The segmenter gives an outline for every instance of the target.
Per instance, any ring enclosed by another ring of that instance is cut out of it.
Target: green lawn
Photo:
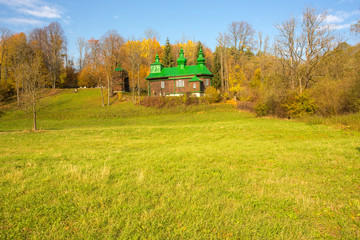
[[[160,110],[135,106],[129,103],[118,103],[102,109],[99,90],[82,90],[74,95],[70,90],[43,100],[39,112],[39,132],[22,131],[31,128],[31,116],[19,110],[5,111],[0,119],[0,239],[42,238],[51,239],[215,239],[294,239],[333,238],[360,239],[360,131],[340,130],[328,126],[307,124],[285,120],[257,118],[248,113],[239,112],[228,105],[207,105]]]

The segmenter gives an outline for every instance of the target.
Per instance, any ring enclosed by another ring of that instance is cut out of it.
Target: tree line
[[[325,25],[326,13],[307,7],[303,12],[301,20],[293,18],[288,19],[276,26],[277,34],[270,45],[269,38],[254,30],[251,24],[245,21],[236,21],[229,24],[226,30],[218,35],[215,52],[199,41],[188,40],[171,44],[168,38],[164,46],[159,43],[159,34],[151,29],[146,30],[142,38],[131,38],[126,40],[115,30],[106,32],[100,39],[86,39],[79,37],[76,43],[79,56],[75,63],[68,58],[66,37],[60,23],[54,22],[43,28],[35,28],[27,35],[23,33],[12,33],[4,28],[0,28],[0,102],[15,96],[18,105],[29,103],[29,96],[47,88],[99,87],[103,106],[110,105],[110,99],[114,82],[114,69],[119,66],[126,71],[129,77],[133,100],[140,99],[141,94],[147,92],[148,87],[145,77],[149,74],[150,64],[154,61],[155,55],[159,54],[161,61],[165,67],[174,67],[181,47],[183,48],[189,65],[196,64],[199,47],[203,48],[207,66],[214,75],[212,83],[224,99],[234,99],[243,104],[251,105],[258,115],[270,114],[283,117],[295,117],[307,114],[333,115],[360,111],[360,44],[352,46],[338,39],[334,31]],[[350,27],[353,34],[359,34],[359,22]],[[33,97],[31,103],[37,98]]]

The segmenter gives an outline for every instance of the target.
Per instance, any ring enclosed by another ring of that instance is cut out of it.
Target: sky
[[[269,0],[265,1],[255,0],[182,0],[178,1],[162,0],[130,0],[126,1],[122,0],[113,1],[73,0],[0,0],[0,27],[5,27],[14,32],[22,32],[29,33],[34,27],[43,27],[54,21],[59,22],[63,27],[68,43],[68,54],[76,60],[77,56],[76,43],[78,37],[100,39],[108,30],[115,30],[126,39],[135,38],[143,38],[145,30],[150,28],[160,34],[160,43],[164,45],[167,37],[173,43],[189,40],[200,41],[215,51],[217,34],[226,32],[229,24],[234,21],[245,21],[251,24],[256,33],[261,31],[263,36],[269,36],[270,41],[277,35],[276,24],[280,24],[291,17],[301,19],[302,13],[307,6],[322,11],[327,11],[328,16],[325,22],[350,44],[360,43],[360,35],[350,34],[350,26],[360,19],[360,0]]]

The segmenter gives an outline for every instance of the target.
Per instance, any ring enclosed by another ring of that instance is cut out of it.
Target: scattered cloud
[[[326,25],[327,24],[340,23],[342,23],[344,20],[345,19],[339,16],[332,15],[328,15],[325,20]]]
[[[329,14],[326,18],[324,22],[326,27],[328,27],[333,30],[341,30],[343,29],[350,28],[353,23],[354,25],[354,22],[352,18],[357,16],[360,15],[360,10],[354,10],[356,11],[347,12],[343,11],[339,11],[335,13],[331,14]]]
[[[35,17],[52,19],[61,18],[61,12],[58,8],[51,6],[45,2],[41,0],[0,0],[0,4],[5,5],[11,8],[20,13],[33,16]]]
[[[1,19],[1,21],[11,24],[16,25],[29,25],[36,26],[45,24],[46,23],[40,20],[24,18],[7,18],[5,19]]]

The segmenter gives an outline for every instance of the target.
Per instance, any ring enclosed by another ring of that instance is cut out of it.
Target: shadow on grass
[[[360,147],[357,147],[356,150],[358,150],[360,153]]]

